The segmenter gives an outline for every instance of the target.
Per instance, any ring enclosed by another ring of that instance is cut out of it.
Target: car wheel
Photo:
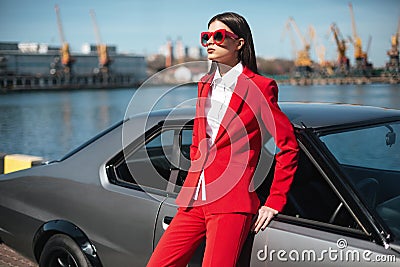
[[[91,267],[90,263],[86,257],[82,252],[80,248],[76,243],[76,242],[69,237],[65,235],[60,234],[56,234],[49,239],[46,243],[41,254],[39,262],[39,267]]]

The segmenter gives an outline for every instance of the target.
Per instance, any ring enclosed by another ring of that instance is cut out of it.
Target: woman
[[[246,238],[251,229],[256,233],[260,230],[264,230],[274,215],[282,210],[286,202],[286,196],[293,178],[297,165],[298,146],[293,132],[293,128],[286,116],[280,110],[277,103],[278,90],[275,81],[258,75],[252,35],[248,24],[244,18],[236,13],[229,12],[216,15],[208,22],[208,31],[201,34],[201,44],[207,48],[208,57],[213,63],[210,72],[202,78],[198,85],[198,97],[194,124],[192,145],[190,150],[191,164],[186,180],[177,198],[178,212],[159,242],[147,266],[186,266],[197,247],[205,237],[206,245],[203,260],[203,266],[235,266]],[[252,187],[252,179],[259,157],[264,135],[268,132],[272,135],[280,151],[276,156],[276,164],[273,182],[266,203],[260,207],[260,202]]]

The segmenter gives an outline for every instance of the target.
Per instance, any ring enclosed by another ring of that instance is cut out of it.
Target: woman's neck
[[[221,77],[223,76],[230,70],[240,62],[239,60],[234,60],[236,61],[233,61],[228,64],[218,63],[218,67]]]

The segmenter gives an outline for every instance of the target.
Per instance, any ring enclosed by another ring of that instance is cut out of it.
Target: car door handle
[[[174,217],[166,216],[163,218],[162,225],[163,229],[166,230],[171,222],[173,218]]]

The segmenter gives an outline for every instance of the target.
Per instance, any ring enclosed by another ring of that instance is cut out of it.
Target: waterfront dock
[[[288,85],[302,86],[313,85],[339,85],[360,84],[358,85],[365,84],[383,83],[388,84],[400,84],[400,77],[393,77],[379,76],[371,77],[359,76],[361,77],[356,76],[348,77],[337,77],[315,78],[296,78],[276,79],[279,84]]]
[[[0,93],[14,92],[18,91],[59,90],[86,89],[100,89],[104,88],[108,89],[115,88],[134,88],[139,86],[143,82],[143,78],[136,77],[136,74],[116,74],[114,75],[101,76],[97,75],[74,75],[69,77],[55,76],[36,76],[28,75],[6,76],[0,76]]]
[[[134,75],[111,75],[107,77],[101,77],[93,75],[77,75],[70,78],[46,76],[45,77],[23,76],[0,76],[0,93],[24,91],[38,91],[43,90],[47,91],[54,90],[94,89],[130,88],[136,88],[141,85],[142,81],[135,78]],[[300,86],[317,85],[338,85],[361,84],[372,84],[377,83],[396,84],[400,84],[400,79],[393,77],[330,77],[326,78],[298,78],[276,79],[279,84]]]

